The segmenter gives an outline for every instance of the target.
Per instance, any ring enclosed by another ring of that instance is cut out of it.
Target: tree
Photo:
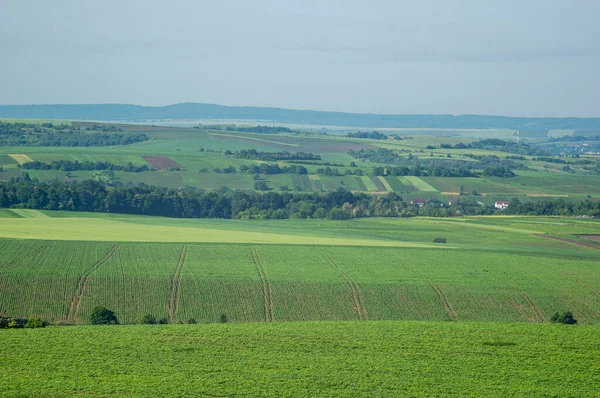
[[[222,323],[226,323],[228,322],[228,318],[226,314],[222,313],[224,314],[221,314],[220,318],[220,322]]]
[[[97,325],[101,325],[118,324],[117,318],[114,312],[102,306],[97,306],[92,310],[92,314],[90,316],[90,324]]]
[[[38,318],[30,317],[27,322],[24,326],[26,328],[43,328],[49,324],[42,319],[43,318]]]
[[[557,312],[552,316],[551,321],[553,323],[557,323],[573,325],[577,324],[577,321],[573,316],[572,312],[568,311],[561,314]]]
[[[157,322],[155,317],[151,314],[145,314],[141,319],[141,323],[144,324],[156,324]]]

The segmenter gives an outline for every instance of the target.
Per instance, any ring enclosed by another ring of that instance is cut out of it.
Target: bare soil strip
[[[77,284],[76,290],[72,297],[71,303],[69,308],[69,312],[68,319],[74,321],[77,317],[79,310],[82,298],[90,275],[103,264],[111,258],[112,258],[119,248],[119,244],[115,244],[106,254],[102,259],[95,263],[79,277]]]
[[[332,258],[327,255],[322,248],[316,246],[316,248],[335,271],[339,273],[346,282],[350,289],[351,290],[353,306],[357,314],[359,320],[367,320],[367,312],[365,307],[363,303],[362,293],[357,283],[350,278],[348,274],[343,271]]]
[[[258,272],[263,292],[264,309],[265,317],[265,322],[272,322],[275,320],[274,315],[274,305],[272,295],[271,286],[264,269],[256,248],[252,247],[251,250],[252,258]]]
[[[575,241],[564,238],[554,236],[546,235],[537,235],[544,238],[556,240],[580,246],[597,250],[600,250],[600,246],[591,243],[587,243]]]
[[[444,309],[451,319],[456,320],[454,321],[458,320],[458,315],[457,313],[452,306],[447,297],[443,291],[440,286],[434,283],[430,283],[431,286],[436,293],[444,308]]]
[[[174,323],[177,321],[178,305],[179,305],[181,273],[186,259],[188,245],[183,245],[180,252],[177,264],[175,268],[170,280],[170,294],[168,304],[168,315],[169,323]]]

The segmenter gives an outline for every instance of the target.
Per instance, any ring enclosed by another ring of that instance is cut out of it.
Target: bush
[[[22,320],[10,317],[1,317],[0,315],[0,329],[11,328],[22,328],[24,324],[24,321]]]
[[[568,311],[562,314],[561,315],[558,311],[552,316],[551,321],[553,323],[557,323],[574,325],[577,324],[577,321],[573,316],[572,312]]]
[[[447,241],[445,237],[436,237],[433,241],[433,243],[447,243]]]
[[[197,322],[195,318],[192,318],[188,319],[188,324],[197,324]]]
[[[101,325],[118,324],[117,318],[114,312],[106,308],[107,307],[98,306],[94,308],[90,317],[90,324],[97,325]]]
[[[141,319],[141,323],[144,324],[156,324],[157,322],[155,317],[151,314],[145,314]]]
[[[161,317],[158,321],[158,324],[167,324],[169,323],[167,318],[163,317],[162,319]]]
[[[26,328],[43,328],[45,327],[49,324],[42,319],[43,318],[38,318],[30,317],[24,326]]]
[[[220,318],[220,322],[222,323],[226,323],[228,322],[228,318],[226,314],[221,314]]]

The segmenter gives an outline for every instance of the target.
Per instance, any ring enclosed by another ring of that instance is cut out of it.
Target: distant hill
[[[306,110],[295,110],[279,108],[227,106],[211,104],[190,103],[154,107],[122,104],[72,105],[16,105],[0,106],[0,118],[17,118],[79,120],[85,119],[94,120],[134,121],[169,119],[239,119],[262,120],[277,123],[347,126],[369,128],[455,128],[474,129],[497,128],[516,129],[518,125],[522,131],[541,131],[566,129],[579,130],[600,130],[600,118],[532,118],[482,115],[419,115],[363,114]]]

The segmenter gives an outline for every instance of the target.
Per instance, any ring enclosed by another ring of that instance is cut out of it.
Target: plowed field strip
[[[252,247],[251,250],[252,257],[258,273],[259,275],[263,292],[264,309],[265,319],[266,322],[272,322],[275,320],[274,315],[274,305],[272,295],[271,286],[264,269],[256,248]]]
[[[343,271],[332,258],[328,256],[322,248],[316,246],[316,248],[335,271],[339,273],[342,278],[344,279],[351,290],[352,296],[353,306],[357,314],[358,320],[367,320],[367,312],[365,307],[363,303],[362,293],[357,283],[350,278],[348,274]]]
[[[73,321],[77,316],[79,309],[82,297],[90,275],[103,264],[107,261],[118,251],[120,246],[116,243],[107,253],[102,259],[95,263],[86,271],[80,276],[78,280],[77,285],[75,292],[72,297],[71,303],[69,308],[69,312],[68,319]]]
[[[175,323],[177,320],[177,316],[179,301],[179,294],[181,282],[181,275],[184,264],[186,259],[188,245],[183,245],[180,252],[177,264],[171,277],[170,282],[170,292],[168,304],[168,318],[170,323]]]

